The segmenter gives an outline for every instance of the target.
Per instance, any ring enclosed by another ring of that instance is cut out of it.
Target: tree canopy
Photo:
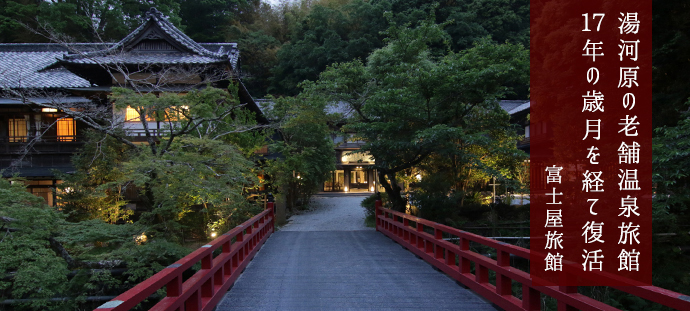
[[[288,209],[292,211],[297,205],[305,205],[311,196],[321,190],[330,172],[335,169],[335,154],[333,150],[333,142],[329,139],[331,132],[328,125],[329,117],[326,113],[326,101],[311,97],[307,93],[297,97],[271,98],[271,104],[266,107],[267,113],[270,119],[279,124],[278,133],[269,148],[281,156],[270,163],[267,170],[272,179],[272,185],[277,192],[284,194]]]
[[[520,158],[520,152],[515,149],[514,138],[508,123],[509,116],[499,106],[497,100],[511,91],[506,85],[515,82],[525,83],[528,76],[528,54],[520,45],[496,44],[487,39],[479,42],[473,48],[460,52],[449,52],[443,55],[434,55],[430,47],[448,38],[441,26],[428,20],[413,29],[392,24],[386,33],[388,37],[386,46],[373,52],[368,58],[366,64],[360,61],[335,64],[322,73],[317,83],[305,83],[305,91],[319,94],[331,102],[344,102],[356,113],[346,127],[367,142],[360,150],[368,152],[375,158],[380,182],[397,210],[406,206],[398,182],[400,173],[428,162],[434,156],[449,157],[457,160],[458,167],[473,166],[483,170],[488,168],[487,163],[479,160],[484,154],[471,152],[473,146],[481,146],[494,155],[499,153],[511,158]],[[512,143],[497,144],[494,137],[513,137]],[[452,181],[461,177],[453,176]]]
[[[140,24],[140,20],[152,5],[169,17],[174,24],[180,25],[180,2],[173,0],[156,0],[148,2],[125,0],[93,1],[78,0],[48,1],[2,0],[0,4],[0,41],[5,42],[48,42],[49,38],[40,35],[31,30],[47,30],[60,35],[63,40],[70,42],[116,42],[122,39]]]
[[[432,49],[451,49],[455,52],[472,47],[477,40],[489,37],[495,42],[528,45],[529,35],[529,0],[466,0],[437,2],[386,0],[313,0],[285,1],[273,7],[260,0],[225,0],[205,1],[157,0],[149,2],[114,0],[100,2],[79,0],[51,1],[0,0],[0,42],[47,42],[51,40],[26,28],[22,24],[34,29],[44,28],[70,42],[117,42],[137,27],[148,8],[154,6],[196,42],[238,42],[242,55],[243,74],[250,93],[258,97],[268,95],[295,95],[300,92],[299,83],[304,80],[316,81],[320,72],[333,63],[366,59],[371,52],[383,46],[383,33],[389,26],[382,13],[391,12],[396,23],[416,25],[434,10],[434,22],[447,25],[443,30],[448,36],[448,45],[436,45]],[[522,88],[518,95],[525,97],[527,90]]]
[[[382,47],[383,33],[388,27],[388,23],[383,16],[383,12],[392,12],[391,19],[399,24],[409,23],[414,26],[434,11],[434,22],[447,25],[442,31],[447,34],[448,45],[439,44],[430,46],[431,50],[440,53],[449,48],[456,52],[473,46],[473,43],[481,39],[502,43],[507,41],[528,47],[529,37],[529,0],[469,0],[435,3],[423,1],[401,1],[389,0],[369,1],[353,0],[339,5],[324,1],[314,3],[309,13],[302,20],[296,20],[289,37],[290,41],[282,46],[277,55],[278,61],[273,70],[273,76],[269,93],[276,94],[294,95],[299,92],[298,83],[304,80],[315,81],[320,73],[330,64],[358,59],[363,60],[374,50]],[[526,89],[519,95],[525,95]]]

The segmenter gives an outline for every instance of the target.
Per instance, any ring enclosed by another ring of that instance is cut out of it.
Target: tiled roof
[[[0,52],[62,52],[61,55],[67,53],[71,50],[75,51],[86,52],[100,50],[110,46],[114,43],[68,43],[65,45],[53,43],[2,43],[0,46]]]
[[[353,110],[350,106],[350,105],[345,102],[341,101],[337,102],[333,102],[326,106],[326,113],[330,115],[336,114],[340,114],[343,118],[347,118],[351,117],[355,114]]]
[[[62,58],[64,62],[83,64],[94,64],[98,63],[105,64],[121,63],[126,64],[209,64],[229,61],[235,70],[238,61],[239,55],[236,43],[201,44],[194,41],[168,21],[159,11],[152,7],[146,14],[146,21],[131,33],[119,42],[107,48],[102,50],[76,54],[69,54]],[[127,50],[133,43],[137,43],[141,36],[146,34],[145,32],[152,23],[156,31],[161,31],[179,46],[186,50],[169,53],[134,53]]]
[[[100,56],[96,56],[73,59],[68,60],[71,63],[86,64],[161,64],[165,65],[170,64],[209,64],[214,63],[227,62],[227,59],[221,59],[197,55],[185,53],[145,53],[140,54],[123,54]]]
[[[239,59],[239,51],[236,43],[197,43],[174,26],[153,7],[146,15],[146,21],[121,41],[117,43],[80,43],[64,45],[52,43],[34,43],[0,44],[0,87],[19,88],[82,88],[91,86],[89,82],[65,69],[60,65],[64,62],[79,64],[159,64],[163,65],[178,64],[198,65],[203,64],[215,64],[229,62],[236,72]],[[132,51],[120,52],[152,34],[163,36],[165,40],[172,41],[177,48],[169,51]]]
[[[32,97],[26,98],[26,103],[33,103],[37,104],[42,105],[53,103],[63,103],[67,104],[84,103],[89,103],[92,101],[87,98],[75,96],[56,96],[54,97]],[[22,99],[4,98],[0,98],[0,105],[16,105],[23,104],[25,103]]]
[[[239,59],[239,50],[236,43],[198,43],[203,47],[208,50],[215,53],[226,54],[228,55],[232,68],[236,70]]]
[[[40,89],[51,88],[84,87],[91,86],[88,81],[72,73],[61,67],[52,69],[44,70],[43,69],[55,63],[57,58],[61,57],[65,54],[64,47],[57,45],[35,45],[34,47],[44,51],[27,51],[30,46],[19,44],[0,44],[0,87],[17,88],[36,88]],[[45,51],[48,46],[55,49],[52,51]],[[11,48],[16,48],[21,51],[11,51]],[[63,48],[61,52],[58,47]]]
[[[69,44],[69,48],[57,43],[9,43],[0,45],[0,88],[6,87],[11,88],[82,88],[91,86],[89,82],[65,69],[57,63],[67,54],[76,51],[82,51],[86,54],[95,51],[102,51],[113,43],[83,43]],[[121,55],[102,56],[98,58],[73,59],[73,62],[81,63],[112,62],[121,62],[126,64],[139,63],[174,64],[209,64],[230,61],[233,67],[236,68],[239,55],[236,43],[202,43],[198,45],[210,55],[227,53],[225,58],[221,58],[185,53],[148,53]]]
[[[530,101],[528,100],[502,100],[498,102],[502,109],[503,109],[511,115],[522,111],[530,108]]]

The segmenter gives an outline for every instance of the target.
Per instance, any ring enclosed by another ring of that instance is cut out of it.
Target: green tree
[[[14,180],[0,179],[0,237],[0,272],[2,276],[0,280],[0,293],[9,292],[9,297],[21,298],[25,297],[40,298],[50,298],[61,292],[63,282],[67,282],[67,264],[51,250],[49,240],[57,234],[61,218],[57,212],[46,205],[43,200],[27,192],[25,187],[21,180]],[[46,301],[37,301],[31,305],[36,309],[47,306]]]
[[[92,131],[87,131],[85,142],[81,151],[73,156],[72,162],[75,168],[74,172],[67,174],[62,173],[58,177],[64,181],[60,186],[59,197],[61,209],[67,214],[67,220],[73,222],[92,219],[98,219],[111,224],[126,221],[133,215],[133,211],[125,208],[126,202],[123,195],[124,189],[116,182],[124,178],[124,174],[120,168],[122,164],[130,159],[130,147],[123,144],[108,136]]]
[[[328,117],[325,111],[326,101],[310,98],[309,94],[302,94],[301,96],[280,98],[273,99],[272,105],[270,105],[268,115],[279,124],[278,132],[280,139],[273,142],[271,149],[280,154],[279,158],[271,162],[268,170],[273,179],[273,186],[286,195],[287,207],[291,210],[300,202],[305,205],[311,196],[320,190],[331,171],[335,169],[335,155],[332,142],[329,138],[330,130],[327,123]]]
[[[508,116],[498,105],[497,100],[511,91],[507,84],[519,82],[526,83],[528,76],[528,53],[520,45],[496,44],[487,40],[480,41],[471,49],[457,53],[451,52],[441,56],[433,56],[429,46],[444,41],[447,37],[441,26],[427,20],[414,29],[392,25],[387,31],[389,38],[386,46],[373,52],[365,64],[359,61],[336,64],[321,74],[319,81],[307,85],[309,92],[319,93],[330,101],[348,103],[356,116],[346,128],[357,133],[366,143],[361,150],[367,151],[375,158],[380,183],[385,189],[395,209],[402,210],[407,202],[401,195],[403,189],[398,185],[401,172],[420,165],[435,155],[457,157],[458,165],[471,164],[476,165],[481,163],[473,160],[472,146],[482,146],[488,150],[496,149],[497,141],[490,138],[508,134]],[[504,155],[516,157],[520,154],[509,151]],[[510,144],[499,145],[508,149]]]
[[[690,8],[688,3],[683,2],[654,0],[652,3],[653,7],[652,34],[652,55],[653,69],[652,73],[653,93],[652,111],[654,127],[675,126],[682,118],[681,111],[687,111],[686,101],[690,96],[690,90],[687,86],[687,82],[690,78],[690,60],[686,57],[690,52],[690,34],[688,30],[690,25]]]
[[[243,82],[247,87],[248,91],[256,98],[261,98],[265,96],[270,86],[271,70],[277,63],[277,52],[282,44],[275,38],[266,34],[262,31],[254,31],[242,35],[238,42],[238,46],[243,57],[242,71],[247,73]]]
[[[141,221],[167,236],[179,237],[182,229],[191,229],[196,236],[216,230],[226,230],[253,215],[257,210],[244,197],[248,189],[258,185],[253,163],[245,157],[264,144],[264,134],[253,132],[263,127],[256,123],[253,113],[243,109],[238,100],[237,89],[231,84],[230,91],[211,87],[185,94],[165,93],[157,95],[140,93],[130,89],[114,88],[112,96],[116,109],[135,107],[139,114],[139,120],[146,131],[147,143],[143,145],[134,144],[128,136],[109,127],[98,129],[129,147],[129,159],[121,164],[122,176],[116,181],[121,189],[132,183],[143,191],[144,199],[143,206],[147,212],[141,215]],[[148,127],[152,119],[160,123],[157,139]]]
[[[659,233],[672,232],[680,232],[688,217],[688,207],[690,203],[690,189],[687,185],[690,181],[690,173],[688,169],[690,162],[690,117],[687,112],[677,125],[660,127],[655,129],[656,136],[653,140],[653,161],[653,180],[655,187],[655,195],[653,199],[653,213],[654,231]],[[685,104],[690,106],[690,100]]]
[[[277,55],[278,61],[273,70],[274,75],[269,93],[276,94],[293,95],[299,92],[297,85],[304,80],[316,81],[320,72],[333,63],[364,59],[374,50],[382,47],[382,32],[388,27],[386,20],[382,13],[388,11],[393,14],[390,18],[398,24],[409,24],[414,27],[433,13],[436,24],[447,24],[444,30],[449,36],[448,44],[430,44],[430,51],[436,55],[444,54],[449,46],[454,52],[471,48],[476,41],[489,36],[497,43],[507,42],[529,46],[529,0],[469,0],[433,2],[423,1],[380,0],[367,2],[358,0],[352,1],[301,1],[300,4],[309,3],[307,14],[295,14],[290,11],[280,12],[284,15],[290,15],[284,28],[290,29],[289,41],[280,48]],[[518,92],[517,97],[526,97],[527,88],[516,84]]]
[[[48,42],[49,38],[39,35],[23,26],[22,23],[30,28],[42,32],[47,31],[53,34],[60,34],[61,40],[69,42],[94,42],[103,41],[108,42],[119,41],[138,26],[141,18],[150,7],[155,7],[169,17],[174,24],[179,25],[180,21],[178,14],[180,10],[180,2],[173,0],[157,0],[149,2],[122,0],[94,1],[77,0],[53,1],[2,0],[0,4],[0,38],[3,42]]]
[[[187,254],[189,250],[161,239],[146,239],[146,227],[136,224],[113,225],[97,220],[74,222],[65,221],[61,212],[47,205],[44,200],[29,193],[21,179],[0,179],[0,277],[0,299],[28,299],[27,301],[12,305],[13,310],[71,310],[97,307],[85,302],[84,297],[117,294],[125,287],[129,287],[142,281],[161,269]],[[127,266],[127,271],[120,277],[112,276],[111,269]],[[50,298],[68,298],[61,301],[51,301]]]
[[[250,2],[258,2],[260,1],[242,0],[208,0],[204,1],[184,0],[178,0],[180,9],[179,13],[185,33],[197,42],[223,42],[227,36],[232,23],[243,10],[247,8]]]
[[[345,5],[335,6],[316,4],[304,19],[296,22],[290,36],[290,42],[282,46],[277,55],[279,61],[273,71],[272,87],[268,92],[274,94],[295,95],[299,93],[298,84],[304,80],[314,81],[327,66],[334,63],[348,61],[358,58],[363,59],[374,49],[381,47],[382,36],[378,33],[385,29],[386,25],[383,13],[387,7],[384,3],[377,4],[356,0]]]
[[[686,225],[690,218],[688,207],[690,203],[690,189],[687,185],[690,181],[688,168],[690,164],[690,121],[688,113],[682,114],[680,120],[676,125],[658,127],[654,131],[652,150],[653,154],[652,165],[654,192],[652,200],[652,221],[654,233],[662,233],[671,235],[654,235],[652,244],[653,276],[653,285],[682,293],[690,293],[690,278],[686,269],[687,255],[684,246],[690,243]],[[632,301],[636,306],[645,307],[656,310],[659,306],[651,304],[646,301]],[[619,294],[611,298],[617,301],[623,301]],[[690,105],[690,100],[685,104]]]

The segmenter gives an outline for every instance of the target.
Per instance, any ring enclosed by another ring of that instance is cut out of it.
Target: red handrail
[[[168,295],[149,310],[180,310],[191,311],[212,310],[222,298],[263,244],[274,231],[274,220],[273,203],[268,203],[266,210],[181,259],[124,293],[95,309],[97,311],[108,311],[129,310],[165,286]],[[183,281],[183,272],[199,262],[201,262],[201,269],[188,279]],[[212,253],[222,246],[222,252],[214,258]]]
[[[620,310],[611,306],[578,293],[577,286],[533,286],[530,274],[514,267],[510,266],[510,254],[529,260],[530,250],[494,240],[406,214],[382,208],[381,201],[376,201],[376,230],[381,232],[448,275],[505,310],[541,310],[541,293],[558,300],[558,310]],[[679,293],[653,286],[622,286],[613,288],[678,310],[690,310],[690,297]],[[496,249],[497,255],[495,260],[469,250],[470,241]],[[522,300],[512,294],[512,280],[522,284]],[[443,234],[456,237],[459,241],[457,245],[443,239]],[[496,285],[489,283],[489,270],[494,271],[496,275]],[[426,226],[434,231],[433,235],[424,231]],[[471,263],[475,264],[475,273],[471,273]],[[410,222],[414,222],[416,226],[410,226]]]

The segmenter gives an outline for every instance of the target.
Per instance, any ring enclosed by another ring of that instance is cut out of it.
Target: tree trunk
[[[295,212],[293,208],[296,202],[295,197],[295,189],[294,184],[291,180],[288,184],[288,189],[286,197],[286,206],[288,210],[292,213]]]
[[[389,173],[383,170],[379,170],[379,182],[384,188],[387,194],[392,205],[392,209],[401,212],[405,212],[406,204],[406,199],[401,196],[401,189],[398,184],[394,173]],[[389,176],[391,182],[389,183],[387,177],[385,176]]]

